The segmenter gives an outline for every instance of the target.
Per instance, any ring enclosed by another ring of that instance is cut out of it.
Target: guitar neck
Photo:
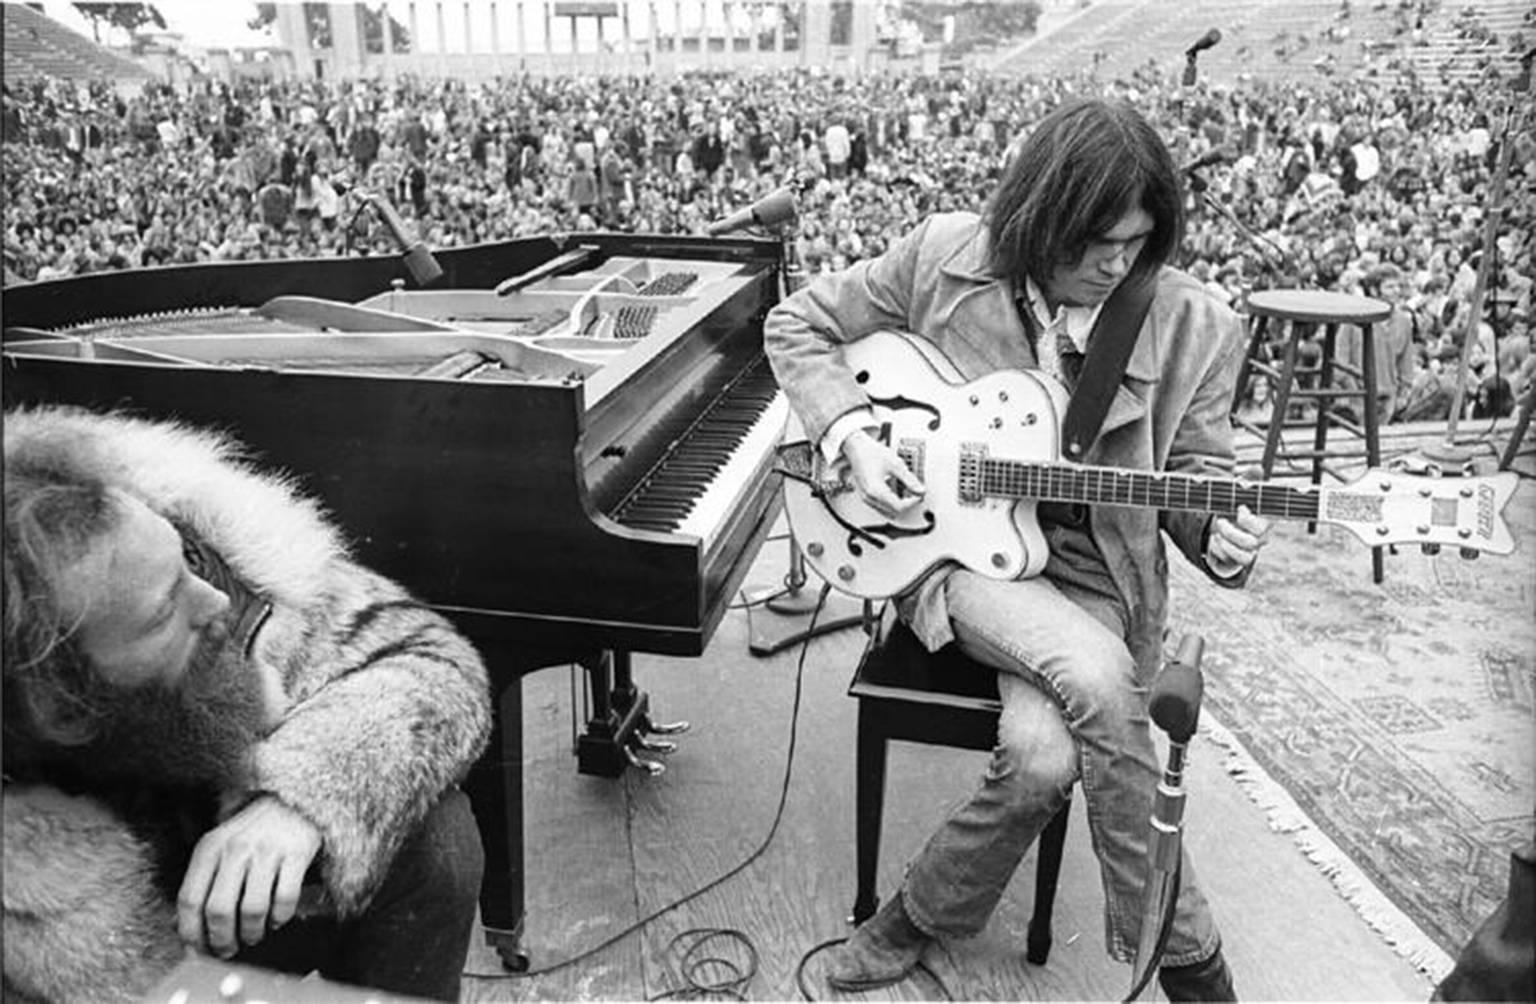
[[[1304,489],[1269,483],[1250,483],[1219,477],[1131,471],[1113,468],[1010,461],[988,458],[980,462],[980,494],[993,497],[1214,513],[1232,515],[1241,505],[1266,518],[1313,521],[1319,519],[1321,494],[1314,486]]]

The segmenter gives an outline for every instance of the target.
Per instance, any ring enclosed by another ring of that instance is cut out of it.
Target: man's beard
[[[112,694],[99,736],[82,750],[100,777],[135,784],[206,787],[222,792],[245,787],[251,780],[253,746],[268,730],[259,675],[237,644],[221,631],[202,638],[183,677],[173,686],[156,684]]]

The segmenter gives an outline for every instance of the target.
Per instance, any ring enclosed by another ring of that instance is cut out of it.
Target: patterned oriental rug
[[[1435,980],[1443,977],[1471,934],[1507,895],[1510,851],[1532,837],[1536,803],[1536,485],[1524,479],[1504,513],[1518,543],[1514,555],[1463,560],[1451,547],[1432,557],[1408,546],[1386,556],[1384,583],[1372,584],[1370,553],[1350,532],[1323,525],[1311,536],[1302,523],[1277,524],[1246,590],[1216,589],[1180,560],[1171,561],[1172,629],[1205,634],[1203,734],[1226,749],[1227,768],[1266,812],[1274,829],[1288,833],[1377,931]]]

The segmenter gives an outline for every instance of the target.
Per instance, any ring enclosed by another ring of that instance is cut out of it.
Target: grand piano
[[[8,287],[3,294],[3,403],[60,402],[117,407],[229,429],[267,461],[298,475],[349,531],[362,561],[402,582],[457,623],[482,651],[491,669],[498,713],[491,747],[467,780],[488,853],[481,908],[488,938],[511,968],[524,967],[520,678],[544,666],[579,664],[586,669],[591,713],[577,745],[578,770],[614,776],[630,765],[660,769],[643,751],[665,747],[648,735],[664,731],[630,672],[630,652],[700,656],[778,513],[780,492],[771,461],[788,413],[762,352],[762,320],[778,296],[784,257],[775,241],[584,234],[547,236],[437,252],[441,275],[422,287],[406,259],[375,257],[214,264],[114,272]]]

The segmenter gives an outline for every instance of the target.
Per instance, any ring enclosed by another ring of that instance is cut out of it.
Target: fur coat
[[[70,468],[95,476],[141,500],[216,555],[230,575],[271,609],[254,634],[230,633],[228,659],[251,678],[263,721],[247,745],[208,769],[208,750],[165,750],[170,769],[204,774],[227,813],[258,793],[270,793],[309,819],[322,834],[319,870],[327,898],[340,917],[353,916],[366,906],[399,848],[444,791],[459,781],[485,746],[491,720],[489,685],[481,659],[466,639],[396,584],[356,564],[320,507],[283,478],[256,470],[227,437],[181,425],[49,406],[5,414],[5,471]],[[98,800],[27,780],[7,781],[4,792],[4,987],[6,999],[80,1001],[139,998],[185,954],[176,934],[174,902],[156,868],[160,848]]]

